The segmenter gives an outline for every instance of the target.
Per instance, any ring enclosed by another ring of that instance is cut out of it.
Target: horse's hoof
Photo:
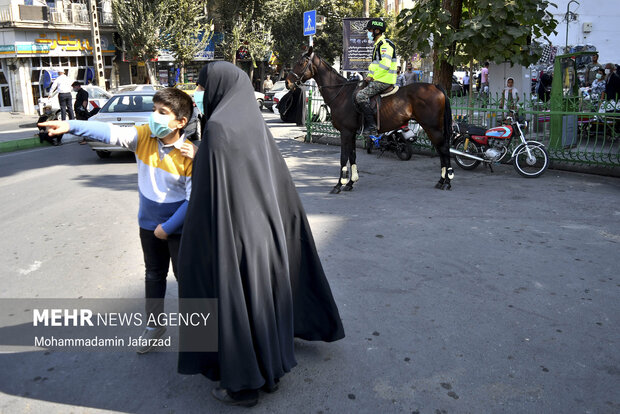
[[[443,183],[438,182],[435,186],[436,189],[442,189],[443,187]]]
[[[330,192],[330,194],[339,194],[341,191],[340,187],[334,187]]]
[[[346,185],[341,189],[344,191],[352,191],[354,186],[346,184],[348,185]]]

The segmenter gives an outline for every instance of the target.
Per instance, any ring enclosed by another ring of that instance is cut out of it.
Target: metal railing
[[[545,144],[554,163],[606,167],[620,167],[620,102],[616,111],[614,101],[598,103],[583,98],[565,99],[561,106],[561,110],[550,110],[549,102],[543,102],[534,97],[529,98],[522,94],[518,103],[519,115],[524,117],[528,122],[528,128],[524,131],[528,140],[535,140]],[[501,96],[471,96],[451,97],[452,116],[454,121],[465,121],[472,124],[488,128],[499,126],[509,110],[500,109]],[[323,123],[309,118],[306,124],[307,132],[306,141],[311,141],[313,135],[321,135],[340,136],[339,132],[332,126],[329,120]],[[418,139],[414,145],[420,150],[433,149],[423,130],[419,129]],[[308,99],[311,106],[314,99]]]
[[[13,20],[13,15],[12,10],[10,6],[6,6],[1,8],[0,9],[0,23],[8,22],[12,22]]]

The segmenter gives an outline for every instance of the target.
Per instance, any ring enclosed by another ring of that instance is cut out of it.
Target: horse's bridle
[[[307,56],[307,61],[301,72],[301,76],[296,74],[294,71],[289,72],[297,79],[293,83],[296,87],[301,87],[305,81],[313,77],[315,73],[314,66],[312,62],[314,56],[314,52],[310,54],[312,55]],[[303,79],[305,72],[309,69],[310,69],[311,75],[308,79]]]

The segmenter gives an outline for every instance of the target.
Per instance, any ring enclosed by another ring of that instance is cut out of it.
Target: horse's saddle
[[[394,94],[399,90],[399,86],[395,85],[391,85],[391,86],[381,93],[370,98],[370,105],[374,112],[377,118],[377,126],[380,127],[380,115],[381,99],[388,97]],[[355,104],[355,98],[360,90],[367,86],[367,82],[363,81],[358,84],[353,94],[354,107],[358,108]]]

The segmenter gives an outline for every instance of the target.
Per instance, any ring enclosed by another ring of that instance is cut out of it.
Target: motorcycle
[[[504,125],[488,129],[462,122],[453,124],[453,147],[449,150],[455,157],[456,164],[461,168],[467,170],[472,170],[482,163],[487,164],[493,173],[492,164],[512,161],[515,170],[522,176],[528,178],[533,178],[541,176],[547,168],[549,163],[549,154],[543,143],[526,140],[522,128],[527,128],[527,121],[520,122],[515,111],[511,111],[511,115],[507,116],[504,121]],[[510,152],[511,142],[516,135],[521,142]]]
[[[366,149],[369,154],[374,150],[380,150],[382,155],[386,151],[394,151],[400,160],[406,161],[412,158],[413,150],[413,144],[416,140],[416,136],[412,130],[406,125],[398,129],[386,132],[378,136],[373,136],[366,138]]]

